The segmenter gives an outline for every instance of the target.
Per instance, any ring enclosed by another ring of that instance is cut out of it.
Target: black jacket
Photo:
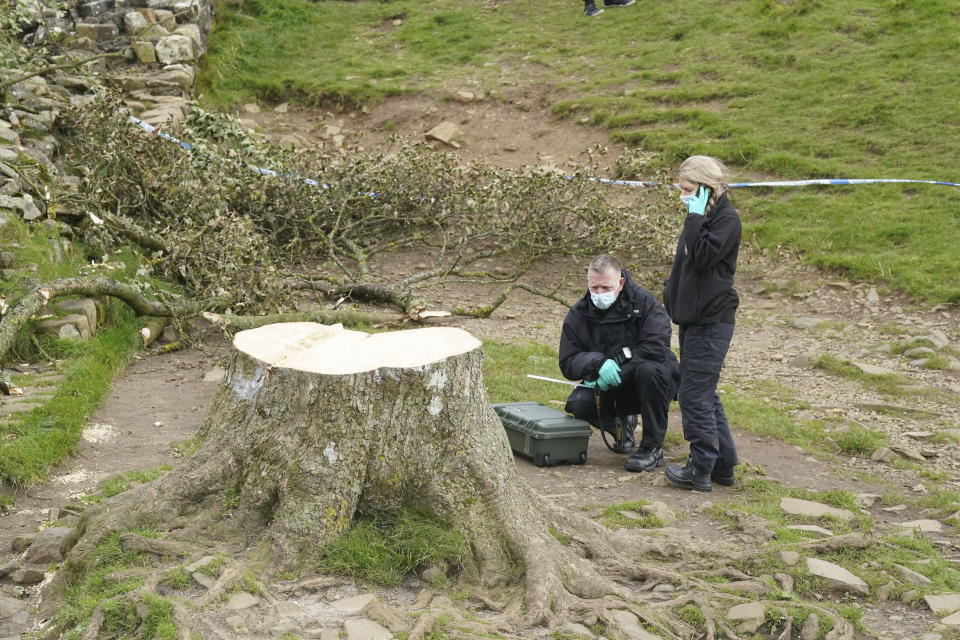
[[[679,240],[670,276],[665,283],[664,304],[673,322],[679,325],[699,325],[721,322],[733,323],[739,299],[733,285],[741,234],[741,220],[724,193],[708,216],[689,214],[686,219]]]
[[[628,271],[622,269],[621,274],[625,280],[623,289],[614,304],[608,310],[600,310],[592,303],[589,291],[571,307],[564,321],[559,349],[559,365],[564,376],[570,380],[595,379],[603,362],[621,352],[623,347],[629,347],[633,354],[632,361],[675,362],[675,356],[670,349],[671,327],[667,313],[650,292],[633,282]]]

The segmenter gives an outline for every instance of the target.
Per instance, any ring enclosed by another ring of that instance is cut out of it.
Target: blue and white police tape
[[[808,180],[782,181],[770,181],[731,183],[730,188],[766,187],[792,187],[818,185],[852,185],[890,183],[911,183],[928,184],[960,187],[960,183],[942,181],[911,179],[810,179]],[[606,184],[641,187],[647,187],[658,186],[657,182],[599,178],[588,178],[591,180]],[[567,176],[568,179],[573,179],[573,176]]]
[[[896,183],[906,183],[925,184],[960,187],[960,183],[941,181],[913,179],[812,179],[808,180],[747,182],[731,183],[730,188],[768,187],[792,187],[822,185],[850,185]],[[187,150],[193,150],[193,146],[171,135],[157,130],[157,128],[131,115],[128,120],[150,133],[153,133],[166,140],[174,142]],[[600,178],[587,178],[589,180],[604,184],[640,187],[658,186],[655,182]],[[272,170],[254,166],[250,166],[251,170],[261,175],[276,177],[281,174]],[[326,188],[330,187],[309,178],[301,178],[306,184]],[[377,197],[376,193],[367,193],[372,197]],[[290,174],[284,174],[285,177],[297,177]],[[568,180],[575,176],[566,176]]]
[[[135,117],[130,116],[129,121],[137,125],[149,133],[154,134],[161,138],[178,144],[184,149],[190,151],[194,150],[192,145],[173,136],[160,131],[155,127]],[[281,175],[276,171],[255,166],[249,164],[249,168],[255,173],[262,175],[276,177]],[[328,188],[328,185],[320,183],[314,179],[306,178],[301,178],[305,183],[312,186],[319,186],[323,188]],[[297,177],[290,174],[283,174],[287,177]]]

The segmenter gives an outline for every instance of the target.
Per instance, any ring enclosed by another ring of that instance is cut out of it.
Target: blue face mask
[[[602,294],[598,294],[590,293],[592,303],[599,309],[604,310],[608,309],[609,307],[613,305],[617,298],[618,293],[614,291],[610,291]]]
[[[694,194],[680,195],[680,200],[684,206],[688,206],[690,202],[698,196],[695,192]]]

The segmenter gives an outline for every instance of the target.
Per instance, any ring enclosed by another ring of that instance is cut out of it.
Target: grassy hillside
[[[660,152],[669,165],[695,152],[723,157],[743,177],[897,177],[960,181],[954,153],[960,145],[960,118],[957,13],[946,0],[790,0],[736,0],[681,4],[641,0],[626,9],[609,9],[597,19],[584,19],[575,0],[506,0],[498,3],[451,0],[316,2],[308,0],[224,0],[201,82],[208,100],[224,105],[253,98],[321,103],[332,99],[363,103],[406,92],[455,88],[469,80],[495,92],[531,86],[557,116],[589,121],[609,129],[613,138]],[[749,191],[735,194],[754,239],[765,246],[793,246],[816,264],[847,269],[858,277],[879,281],[931,300],[960,301],[960,189],[936,186],[859,186]]]

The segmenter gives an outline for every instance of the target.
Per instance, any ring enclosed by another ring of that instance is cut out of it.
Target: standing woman
[[[736,448],[717,391],[719,375],[734,332],[735,313],[740,299],[733,287],[741,234],[741,220],[728,199],[727,168],[719,161],[709,156],[692,156],[681,164],[678,171],[681,199],[688,211],[679,240],[670,276],[665,284],[664,304],[673,322],[679,325],[680,362],[681,376],[679,394],[684,436],[691,448],[686,466],[671,464],[666,468],[666,477],[677,486],[703,492],[712,491],[712,482],[729,486],[734,484],[734,468],[738,463]]]

